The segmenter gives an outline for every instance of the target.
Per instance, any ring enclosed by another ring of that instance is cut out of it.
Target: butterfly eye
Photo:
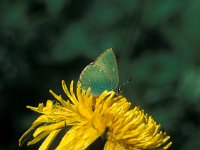
[[[122,93],[122,89],[121,88],[117,88],[117,95],[121,94]]]

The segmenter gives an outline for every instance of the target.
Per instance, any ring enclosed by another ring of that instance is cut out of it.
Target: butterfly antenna
[[[132,78],[131,76],[130,78],[118,86],[116,94],[117,93],[118,94],[122,93],[122,87],[123,87],[127,84],[131,82]]]

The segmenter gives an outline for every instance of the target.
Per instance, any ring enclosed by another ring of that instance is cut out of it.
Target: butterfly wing
[[[114,53],[112,49],[108,49],[97,58],[94,63],[89,64],[81,73],[79,81],[81,82],[82,86],[82,88],[86,90],[89,87],[91,87],[91,93],[95,95],[99,95],[100,94],[105,90],[115,90],[117,87],[119,82],[118,69],[116,59]]]
[[[98,67],[102,69],[101,70],[106,74],[108,81],[109,79],[114,87],[114,89],[118,86],[119,80],[118,72],[118,68],[116,60],[115,55],[112,49],[111,48],[107,50],[98,57],[94,63],[95,65],[100,66]]]

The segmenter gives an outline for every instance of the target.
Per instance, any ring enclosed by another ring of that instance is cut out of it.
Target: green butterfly
[[[83,89],[86,90],[90,87],[91,87],[91,94],[96,95],[100,95],[103,91],[108,90],[116,90],[117,87],[119,83],[118,68],[115,55],[111,47],[110,49],[108,49],[99,56],[95,61],[91,63],[87,66],[84,69],[81,73],[79,80]]]

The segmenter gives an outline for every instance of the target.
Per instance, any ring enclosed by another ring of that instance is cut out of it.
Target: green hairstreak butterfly
[[[90,87],[91,87],[91,94],[96,95],[100,95],[103,91],[108,90],[115,90],[117,87],[119,82],[118,69],[118,68],[114,52],[113,51],[111,47],[110,49],[108,49],[99,56],[95,61],[91,63],[87,66],[84,69],[81,73],[79,80],[83,89],[86,90]]]

